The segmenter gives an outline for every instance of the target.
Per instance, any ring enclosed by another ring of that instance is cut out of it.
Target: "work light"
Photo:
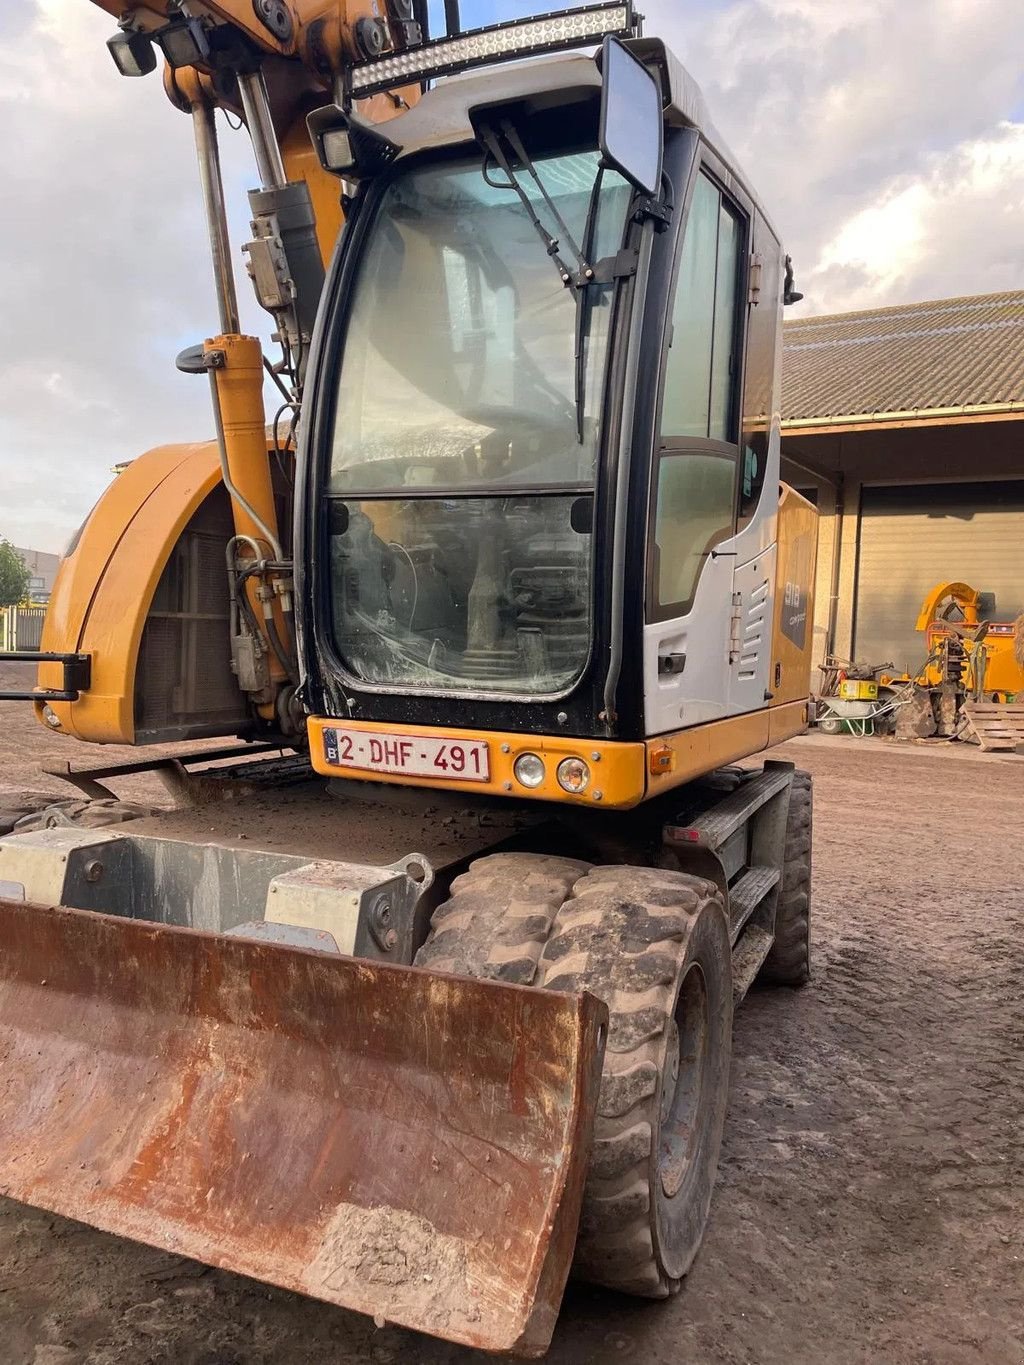
[[[377,174],[399,155],[401,148],[374,126],[334,105],[327,105],[311,112],[307,117],[307,127],[322,166],[326,170],[344,178],[358,180]]]
[[[545,16],[472,30],[451,38],[442,39],[396,54],[356,64],[350,72],[350,94],[360,99],[397,85],[417,83],[481,65],[600,42],[607,34],[629,36],[635,33],[638,27],[632,0],[614,1],[555,13]]]
[[[174,69],[196,66],[208,62],[210,55],[210,46],[204,26],[199,20],[187,18],[170,24],[157,32],[154,36],[170,66]]]
[[[579,757],[571,756],[561,761],[557,767],[556,774],[557,780],[562,789],[572,794],[580,794],[586,789],[590,780],[590,772],[589,765]]]
[[[121,30],[107,40],[107,47],[121,75],[128,77],[141,77],[153,71],[156,65],[156,54],[148,34],[131,30]]]

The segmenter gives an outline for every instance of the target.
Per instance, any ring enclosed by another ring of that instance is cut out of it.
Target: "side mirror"
[[[639,190],[653,197],[658,195],[661,185],[663,146],[663,117],[660,84],[648,69],[617,39],[609,35],[604,40],[601,59],[602,89],[599,135],[599,144],[605,164],[620,173]]]

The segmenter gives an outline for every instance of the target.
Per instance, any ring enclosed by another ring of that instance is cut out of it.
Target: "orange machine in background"
[[[928,660],[917,680],[931,686],[938,686],[949,679],[944,661],[951,653],[955,668],[962,656],[964,690],[979,698],[1004,702],[1024,691],[1024,665],[1020,657],[1020,643],[1024,633],[1021,616],[1015,621],[985,621],[981,614],[983,594],[961,581],[937,585],[923,603],[915,628],[925,634]]]

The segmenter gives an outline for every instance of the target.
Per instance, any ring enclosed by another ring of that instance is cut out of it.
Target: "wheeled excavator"
[[[116,22],[108,47],[123,76],[143,77],[162,61],[165,91],[193,121],[219,308],[219,331],[177,358],[183,383],[209,383],[216,439],[150,450],[118,474],[62,558],[30,700],[55,736],[142,746],[208,741],[147,763],[174,778],[181,801],[157,814],[124,809],[104,783],[147,762],[67,770],[93,800],[71,816],[57,804],[19,821],[0,845],[0,1192],[104,1229],[469,1346],[536,1356],[548,1347],[568,1274],[650,1299],[678,1291],[697,1253],[709,1211],[726,1110],[733,1010],[754,982],[798,986],[809,976],[811,780],[786,761],[744,762],[806,728],[816,532],[815,509],[779,480],[780,316],[793,276],[765,210],[713,126],[696,84],[625,0],[432,37],[417,0],[97,0]],[[274,326],[275,360],[240,329],[218,160],[217,110],[245,122],[258,170],[245,268]]]

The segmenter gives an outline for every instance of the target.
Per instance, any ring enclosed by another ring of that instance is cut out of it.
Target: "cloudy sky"
[[[156,76],[136,82],[118,78],[104,46],[113,22],[86,0],[22,0],[0,5],[0,136],[4,150],[4,342],[0,348],[0,532],[20,545],[58,551],[108,481],[111,466],[159,443],[209,435],[207,386],[174,370],[175,352],[213,330],[216,316],[189,121],[166,102]],[[1024,286],[1024,4],[1009,0],[642,0],[650,32],[665,36],[702,85],[718,124],[759,188],[795,258],[806,311],[824,312]],[[235,246],[246,229],[245,188],[254,180],[244,135],[221,128]],[[553,4],[505,0],[463,0],[464,26],[551,9]],[[244,328],[264,331],[263,318],[240,279]]]

